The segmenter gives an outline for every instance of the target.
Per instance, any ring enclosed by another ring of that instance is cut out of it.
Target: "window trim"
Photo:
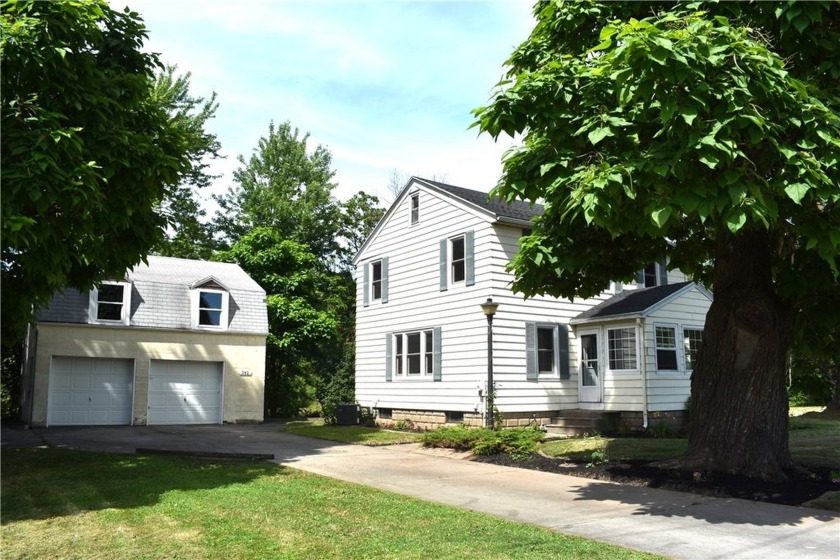
[[[639,348],[640,339],[637,326],[632,325],[626,325],[622,326],[608,327],[605,330],[605,348],[606,352],[605,373],[631,374],[636,374],[640,373],[640,361],[643,357]],[[634,359],[635,363],[634,367],[630,368],[613,369],[612,362],[610,333],[622,330],[632,331],[634,339]]]
[[[230,297],[229,293],[225,290],[217,288],[204,288],[199,286],[191,289],[191,324],[194,329],[217,331],[224,331],[228,329],[229,313],[229,301]],[[215,293],[221,294],[221,309],[219,325],[206,325],[200,324],[200,292]]]
[[[684,373],[684,368],[680,366],[682,357],[679,344],[681,331],[679,324],[669,323],[653,323],[653,344],[654,350],[655,370],[657,374],[666,375],[675,375]],[[670,348],[660,347],[658,342],[657,329],[671,329],[674,339],[674,347]],[[659,351],[673,351],[674,355],[675,369],[661,369],[659,362]]]
[[[130,320],[132,283],[123,281],[104,281],[99,284],[90,290],[89,297],[89,322],[92,324],[115,325],[128,325]],[[123,300],[121,304],[121,316],[119,320],[103,319],[98,318],[99,303],[99,288],[103,285],[115,285],[123,287]]]
[[[681,325],[680,333],[682,342],[683,358],[681,363],[684,368],[684,373],[688,375],[693,374],[694,368],[689,369],[687,361],[688,349],[685,345],[686,339],[686,330],[697,331],[701,332],[701,345],[705,336],[705,328],[697,325]]]

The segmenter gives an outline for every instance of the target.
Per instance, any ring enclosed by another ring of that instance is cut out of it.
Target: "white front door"
[[[47,416],[47,426],[74,425],[127,425],[131,424],[134,368],[133,359],[119,359],[75,357],[53,357],[50,365]]]
[[[602,381],[604,366],[599,354],[599,335],[597,331],[581,331],[580,338],[580,349],[579,402],[584,403],[602,403],[603,386]]]
[[[217,424],[221,422],[222,388],[222,362],[202,362],[167,360],[154,360],[151,363],[149,385],[148,424]]]

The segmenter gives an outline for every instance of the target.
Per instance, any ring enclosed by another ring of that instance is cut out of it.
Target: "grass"
[[[648,460],[653,461],[677,458],[686,450],[687,439],[667,438],[616,438],[596,436],[585,438],[576,438],[547,442],[541,445],[540,450],[549,457],[565,457],[575,461],[588,461],[594,451],[604,451],[610,460]],[[834,467],[840,466],[840,415],[820,414],[818,408],[804,411],[794,410],[790,419],[789,436],[789,447],[794,460],[800,463],[813,466]]]
[[[315,419],[297,421],[291,421],[285,424],[281,431],[293,434],[339,442],[375,446],[419,442],[419,434],[411,432],[405,432],[360,426],[345,426],[325,425],[322,419]]]
[[[4,559],[31,558],[242,558],[322,559],[339,558],[388,558],[411,559],[444,558],[546,558],[637,559],[658,557],[518,523],[346,483],[263,462],[211,462],[179,457],[122,455],[42,448],[3,451],[2,518],[0,528]]]

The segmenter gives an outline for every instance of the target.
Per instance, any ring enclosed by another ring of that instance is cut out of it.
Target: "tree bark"
[[[768,480],[785,479],[784,470],[794,467],[788,445],[787,353],[793,334],[793,309],[778,298],[772,287],[770,236],[764,231],[742,231],[735,235],[726,233],[717,240],[714,280],[714,299],[706,318],[703,346],[691,382],[691,407],[689,419],[689,445],[682,462],[683,467],[737,474]]]

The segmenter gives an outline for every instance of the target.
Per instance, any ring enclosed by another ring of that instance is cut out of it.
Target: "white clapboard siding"
[[[540,376],[538,381],[526,381],[525,326],[527,322],[568,324],[570,319],[615,294],[609,291],[596,298],[572,301],[540,296],[527,300],[511,291],[513,276],[505,268],[517,252],[522,227],[496,223],[494,215],[414,181],[387,213],[357,257],[356,399],[364,406],[423,410],[474,411],[483,407],[479,392],[487,378],[487,324],[479,305],[489,296],[500,305],[494,321],[494,377],[497,389],[497,405],[502,412],[536,412],[578,407],[578,344],[574,329],[569,329],[570,377]],[[431,377],[386,379],[385,334],[432,329],[441,327],[441,381],[435,382]],[[475,284],[450,286],[445,292],[440,290],[440,240],[453,237],[473,231]],[[611,410],[643,410],[642,376],[641,372],[604,374],[604,408]],[[365,265],[388,257],[388,302],[364,300]],[[663,307],[661,321],[675,314],[702,326],[705,314],[701,304],[674,302],[673,307]],[[420,193],[419,224],[410,224],[410,195]],[[668,274],[672,282],[685,279],[677,270]],[[645,354],[647,362],[656,361],[652,349]],[[652,337],[652,326],[645,326],[647,337]],[[649,386],[649,395],[656,391]]]

